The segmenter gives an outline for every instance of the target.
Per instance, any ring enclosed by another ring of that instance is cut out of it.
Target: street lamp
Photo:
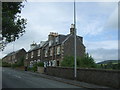
[[[75,11],[76,5],[75,4],[75,0],[74,1],[74,78],[78,77],[77,76],[77,68],[76,55],[76,9]]]

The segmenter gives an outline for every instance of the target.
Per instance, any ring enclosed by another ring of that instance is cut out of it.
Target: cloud
[[[27,51],[30,49],[30,45],[34,40],[36,43],[40,43],[40,41],[45,40],[47,40],[48,36],[49,33],[53,31],[53,32],[57,32],[61,34],[65,34],[69,33],[70,24],[73,23],[73,3],[43,3],[27,2],[22,10],[22,17],[27,18],[28,23],[27,25],[26,32],[19,40],[15,41],[15,45],[14,43],[15,50],[17,50],[21,48],[25,48]],[[95,38],[99,38],[98,34],[103,34],[105,29],[104,28],[105,23],[106,25],[106,21],[108,21],[108,27],[113,25],[112,22],[114,23],[114,18],[115,14],[111,15],[111,12],[112,14],[114,8],[115,8],[113,4],[109,3],[107,3],[107,7],[104,2],[104,4],[88,3],[77,3],[77,31],[78,35],[82,35],[85,40],[85,45],[87,49],[88,52],[94,56],[96,60],[100,59],[103,60],[105,55],[107,56],[106,58],[107,59],[109,59],[111,57],[112,60],[115,56],[111,54],[114,53],[112,52],[118,48],[117,44],[117,40],[113,40],[101,41],[99,39],[95,40]],[[12,44],[11,42],[10,44],[8,44],[6,48],[2,54],[0,54],[0,58],[1,57],[13,51]],[[92,40],[93,39],[96,41],[94,41],[89,40],[88,42],[86,38],[90,35]],[[111,56],[108,56],[106,55],[110,54]],[[109,15],[110,16],[112,17],[109,18]],[[109,33],[109,29],[107,29],[108,31]],[[104,55],[101,54],[105,53],[104,54]]]
[[[88,51],[91,56],[92,54],[92,57],[96,60],[94,61],[98,62],[106,60],[118,60],[118,49],[107,49],[100,48],[93,50],[94,49],[89,49]]]
[[[106,29],[114,30],[118,30],[118,6],[117,6],[114,11],[110,16],[106,24],[105,29],[108,28]]]
[[[97,42],[85,41],[85,43],[86,49],[89,54],[92,55],[92,56],[95,60],[97,62],[107,60],[118,60],[118,40],[113,40],[109,41],[95,41]]]
[[[102,32],[103,30],[103,26],[101,26],[101,25],[97,20],[92,22],[88,24],[87,24],[84,26],[82,26],[82,31],[84,32],[80,33],[85,36],[88,35],[96,35]]]
[[[94,49],[92,50],[100,48],[107,49],[118,49],[118,40],[108,40],[106,41],[96,41],[92,42],[90,41],[86,41],[84,42],[86,47],[89,49]]]
[[[89,3],[89,2],[87,3],[79,3],[76,5],[80,8],[78,9],[77,10],[77,25],[78,33],[79,33],[84,36],[88,35],[91,36],[95,36],[101,34],[102,34],[107,31],[108,32],[112,29],[114,29],[111,27],[114,27],[112,26],[118,27],[114,25],[118,25],[116,24],[117,20],[117,7],[118,9],[117,4],[119,3],[107,2],[101,2],[97,3],[99,2]]]

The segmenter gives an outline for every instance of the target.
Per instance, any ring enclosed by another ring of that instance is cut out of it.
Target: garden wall
[[[95,69],[83,69],[79,68],[78,70],[77,68],[77,76],[76,80],[90,83],[101,85],[112,87],[116,88],[120,88],[120,71],[118,70],[111,70]],[[74,69],[72,68],[56,67],[47,67],[46,74],[58,77],[70,79],[74,79]]]

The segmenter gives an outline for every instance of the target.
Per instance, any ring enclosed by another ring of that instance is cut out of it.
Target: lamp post
[[[76,55],[76,9],[75,11],[76,5],[75,4],[75,0],[74,1],[74,78],[78,77],[77,76],[77,68]]]

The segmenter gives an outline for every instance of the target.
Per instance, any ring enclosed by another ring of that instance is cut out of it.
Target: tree
[[[113,67],[113,66],[112,62],[108,62],[107,67],[108,69],[112,69]]]
[[[86,56],[79,58],[81,57],[77,57],[77,67],[88,68],[93,68],[97,67],[95,61],[94,63],[94,59],[90,56],[87,54],[84,55]],[[66,67],[74,67],[74,57],[72,56],[65,56],[65,57],[61,63],[61,66]]]
[[[22,2],[2,2],[2,41],[0,43],[1,47],[0,45],[0,49],[4,49],[2,48],[5,47],[7,43],[13,42],[14,41],[20,37],[21,36],[22,36],[25,31],[25,27],[26,29],[25,25],[28,23],[26,23],[26,19],[22,18],[21,18],[20,14],[22,9],[24,6],[23,4],[22,6]]]
[[[61,61],[61,66],[66,67],[74,67],[74,57],[72,56],[65,56],[62,62]],[[78,61],[78,60],[77,59],[77,61]]]

